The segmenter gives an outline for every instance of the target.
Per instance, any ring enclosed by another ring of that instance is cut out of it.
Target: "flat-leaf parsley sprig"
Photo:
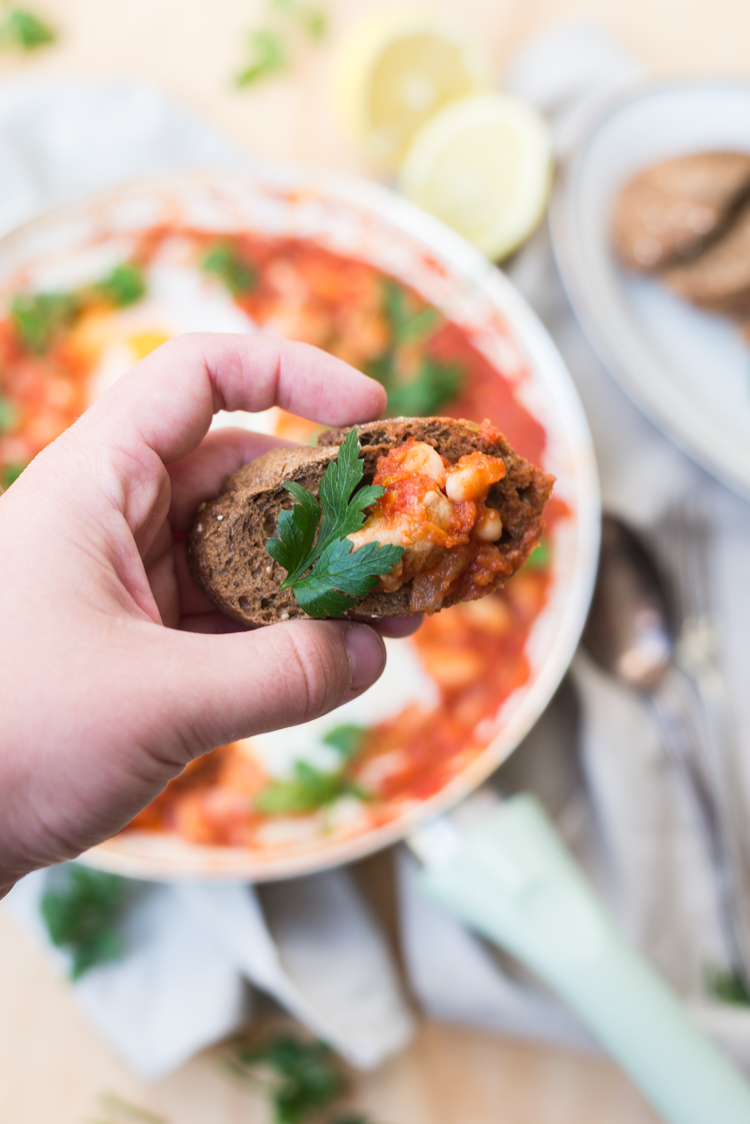
[[[353,545],[347,536],[362,528],[365,510],[384,493],[381,487],[373,485],[358,488],[364,473],[356,431],[352,429],[339,449],[337,461],[328,465],[319,489],[319,501],[306,489],[294,481],[285,482],[284,487],[295,501],[293,509],[280,512],[278,524],[279,538],[272,538],[267,545],[267,552],[288,572],[280,588],[291,588],[300,607],[313,618],[339,617],[354,604],[355,598],[365,595],[377,586],[379,576],[390,572],[403,556],[403,547],[368,543],[352,553]]]

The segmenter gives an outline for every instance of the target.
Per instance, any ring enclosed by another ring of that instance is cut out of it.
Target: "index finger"
[[[343,425],[378,418],[386,405],[385,393],[379,384],[342,361],[310,345],[254,334],[238,335],[204,333],[181,336],[161,346],[124,376],[78,421],[79,431],[96,429],[99,440],[103,439],[137,457],[139,450],[153,450],[166,465],[187,455],[200,444],[217,410],[260,412],[276,404],[291,412],[328,425]]]

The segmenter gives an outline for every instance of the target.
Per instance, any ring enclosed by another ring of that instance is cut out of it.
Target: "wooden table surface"
[[[243,92],[234,89],[230,78],[242,65],[245,34],[264,11],[266,0],[30,0],[31,6],[61,30],[61,42],[29,59],[0,59],[0,79],[17,74],[124,75],[150,79],[204,115],[250,151],[268,158],[297,159],[364,174],[370,171],[340,129],[331,110],[327,81],[331,43],[302,52],[291,74]],[[135,1078],[82,1018],[66,983],[56,978],[39,952],[30,946],[4,914],[0,913],[0,1120],[5,1124],[80,1124],[96,1115],[98,1097],[108,1091],[166,1117],[173,1124],[262,1124],[269,1118],[266,1105],[226,1075],[212,1051],[200,1056],[165,1081],[149,1086]],[[488,1033],[424,1022],[410,1048],[376,1072],[357,1079],[353,1101],[385,1124],[656,1124],[656,1118],[627,1081],[606,1059],[516,1042]],[[478,0],[446,0],[441,6],[473,22],[491,48],[500,74],[505,60],[530,36],[567,17],[591,17],[608,27],[659,76],[750,76],[750,4],[743,0]],[[319,0],[331,15],[331,40],[363,12],[378,6],[377,0]]]

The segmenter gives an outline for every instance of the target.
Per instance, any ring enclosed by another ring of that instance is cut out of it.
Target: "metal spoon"
[[[720,916],[733,968],[750,992],[750,919],[745,908],[750,899],[750,871],[744,870],[741,841],[727,837],[735,826],[720,816],[717,802],[696,762],[684,705],[669,678],[676,641],[675,622],[662,578],[640,539],[628,528],[613,517],[603,517],[599,570],[589,616],[583,636],[584,647],[605,670],[642,694],[660,728],[665,748],[685,780],[694,800],[715,871]]]

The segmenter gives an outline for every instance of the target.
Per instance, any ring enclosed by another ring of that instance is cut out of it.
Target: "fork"
[[[711,582],[711,528],[704,501],[694,493],[673,503],[667,511],[660,536],[664,560],[670,570],[678,615],[678,630],[674,654],[675,665],[690,686],[700,707],[708,752],[696,763],[703,771],[706,784],[718,813],[718,828],[724,860],[717,868],[720,877],[727,881],[724,889],[731,904],[732,921],[730,940],[746,991],[750,992],[750,835],[738,747],[726,684],[720,664],[716,614]]]

